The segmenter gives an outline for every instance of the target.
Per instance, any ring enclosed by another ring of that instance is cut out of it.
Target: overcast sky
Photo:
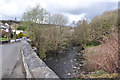
[[[26,9],[34,7],[37,5],[39,5],[51,12],[54,13],[61,13],[65,15],[69,18],[69,23],[73,21],[77,21],[85,17],[89,18],[87,19],[92,19],[94,17],[98,15],[101,15],[104,11],[108,11],[112,10],[117,9],[118,5],[118,1],[120,0],[98,0],[100,1],[94,0],[0,0],[0,19],[4,20],[4,19],[6,20],[11,19],[13,20],[16,16],[19,21],[21,19],[23,14],[26,10]]]

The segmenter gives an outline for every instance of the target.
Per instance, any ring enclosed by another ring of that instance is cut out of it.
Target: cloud
[[[82,13],[78,15],[73,15],[68,13],[64,13],[64,14],[67,18],[68,16],[69,22],[70,25],[74,20],[76,22],[85,18],[85,14],[83,13]]]
[[[1,5],[0,10],[0,15],[1,17],[0,18],[3,19],[14,19],[12,18],[16,17],[20,19],[25,11],[29,8],[32,8],[36,6],[37,5],[42,5],[40,3],[43,1],[40,0],[0,0],[0,7]],[[42,2],[43,5],[44,7],[44,4]]]
[[[0,0],[0,19],[14,19],[14,17],[16,17],[20,19],[25,11],[26,11],[26,9],[34,7],[37,5],[39,5],[51,12],[54,13],[62,13],[67,16],[70,20],[71,21],[75,20],[76,21],[84,17],[85,16],[91,19],[95,16],[98,15],[102,14],[105,11],[112,10],[116,8],[117,8],[118,0],[100,0],[102,1],[91,0],[87,1],[89,0]]]
[[[119,4],[116,2],[82,2],[78,1],[77,3],[73,3],[72,5],[72,1],[70,2],[68,2],[68,5],[66,5],[58,2],[56,3],[51,3],[53,2],[49,3],[48,8],[49,10],[54,12],[58,12],[63,13],[61,12],[66,13],[68,13],[72,15],[79,15],[83,13],[85,13],[87,17],[88,15],[89,18],[93,18],[93,16],[95,16],[104,12],[105,11],[116,9],[114,8]],[[66,4],[67,4],[67,2],[65,2]]]

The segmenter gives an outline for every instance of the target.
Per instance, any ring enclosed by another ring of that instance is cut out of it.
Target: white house
[[[0,29],[5,32],[9,32],[11,30],[12,32],[11,26],[6,23],[4,24],[1,23],[0,25]]]
[[[19,34],[21,31],[24,35],[24,31],[22,30],[16,30],[16,34]],[[13,30],[11,31],[15,32],[15,30]]]
[[[74,32],[74,30],[72,29],[69,31]]]

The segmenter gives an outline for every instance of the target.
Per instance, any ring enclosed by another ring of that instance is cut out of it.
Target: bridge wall
[[[21,49],[23,62],[26,74],[26,77],[29,78],[59,78],[45,63],[39,58],[30,45],[26,40],[21,40],[22,45],[21,43],[22,46]]]

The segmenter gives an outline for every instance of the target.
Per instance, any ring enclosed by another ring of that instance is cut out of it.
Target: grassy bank
[[[1,38],[0,41],[6,41],[8,39],[6,38]]]
[[[86,58],[87,62],[86,67],[88,72],[92,72],[91,73],[86,75],[83,76],[88,76],[90,78],[112,78],[116,76],[118,76],[117,69],[119,67],[118,64],[118,44],[117,40],[118,42],[117,34],[114,33],[114,38],[112,37],[105,41],[105,43],[100,44],[102,45],[94,46],[88,46],[85,48],[85,52],[84,57]],[[101,72],[107,72],[104,74],[100,74],[99,76],[99,70]],[[98,73],[96,74],[92,74],[93,71],[94,72],[97,71]]]
[[[120,74],[116,73],[110,73],[106,72],[103,70],[97,70],[99,71],[90,72],[90,73],[86,75],[82,75],[81,78],[86,78],[84,77],[89,78],[112,78],[114,80],[114,78],[117,78],[120,77]],[[79,79],[78,78],[78,80],[79,80]],[[117,80],[118,79],[116,79],[116,80]]]

